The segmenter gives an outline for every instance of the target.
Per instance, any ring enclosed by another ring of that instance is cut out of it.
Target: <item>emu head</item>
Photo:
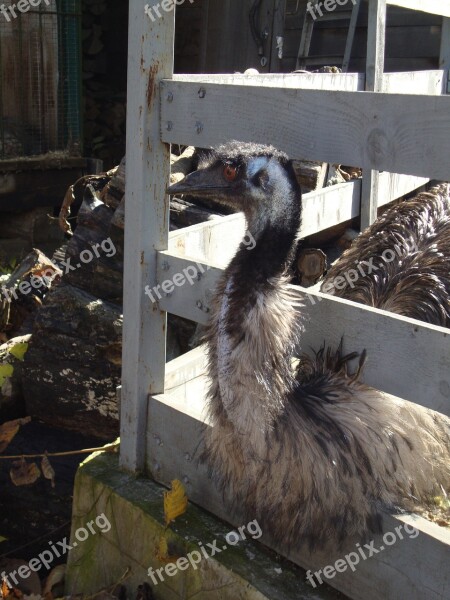
[[[292,211],[296,212],[297,224],[300,216],[300,191],[291,162],[285,154],[270,146],[232,141],[219,147],[204,155],[200,162],[198,170],[190,174],[182,181],[167,188],[169,194],[187,194],[211,199],[244,213],[249,223],[258,223],[263,228],[268,221],[285,221],[287,216],[292,216]]]

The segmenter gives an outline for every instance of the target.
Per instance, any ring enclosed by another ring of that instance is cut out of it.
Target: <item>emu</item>
[[[204,432],[202,457],[230,509],[254,519],[277,541],[291,547],[339,545],[348,537],[365,538],[368,533],[380,530],[383,510],[407,509],[448,485],[450,474],[450,419],[368,387],[348,372],[348,361],[359,355],[354,353],[344,356],[342,350],[320,349],[313,358],[302,354],[297,368],[292,368],[303,330],[300,302],[288,284],[288,270],[296,244],[301,215],[301,194],[291,162],[285,154],[270,146],[231,142],[210,152],[201,162],[198,170],[168,189],[169,194],[181,193],[210,198],[243,212],[256,244],[251,253],[242,244],[218,283],[206,338],[210,384],[208,404],[212,426]]]
[[[444,327],[450,327],[450,184],[442,183],[425,192],[420,193],[412,199],[390,208],[359,236],[327,273],[321,286],[321,291],[327,291],[327,286],[334,295]],[[355,280],[345,275],[370,260],[374,268]],[[383,260],[384,252],[392,252],[394,260]],[[333,285],[338,277],[342,278],[339,287]]]

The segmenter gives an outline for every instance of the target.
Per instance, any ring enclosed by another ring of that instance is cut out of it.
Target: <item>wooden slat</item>
[[[361,4],[361,0],[355,0],[356,4],[354,4],[351,15],[349,26],[348,35],[346,43],[342,67],[342,72],[348,72],[354,41],[357,22]]]
[[[406,8],[412,10],[448,17],[450,17],[450,0],[387,0],[387,4],[390,5]]]
[[[240,83],[235,85],[204,83],[205,97],[199,98],[199,83],[166,80],[163,84],[162,123],[162,139],[166,142],[208,147],[230,139],[273,144],[285,151],[293,158],[306,158],[323,162],[338,163],[446,180],[450,178],[450,167],[447,158],[450,154],[450,98],[378,93],[305,90],[253,86],[249,95],[248,85]],[[173,95],[173,102],[164,100],[170,91]]]
[[[365,383],[392,394],[444,413],[450,415],[450,334],[449,330],[324,294],[296,288],[300,297],[304,300],[303,314],[307,325],[302,340],[302,347],[306,352],[311,348],[318,350],[323,340],[337,347],[343,335],[345,351],[367,350],[368,360],[364,373]],[[163,310],[203,324],[207,323],[213,290],[223,268],[204,263],[204,272],[198,282],[195,273],[192,281],[174,289],[168,297],[162,297],[160,305]],[[165,252],[159,257],[159,265],[165,264],[165,269],[159,268],[160,281],[171,281],[175,275],[189,268],[193,271],[196,263],[195,259],[184,258]]]
[[[396,534],[396,528],[403,532],[403,539],[397,539],[396,543],[387,548],[380,535],[373,537],[373,547],[379,549],[383,546],[385,550],[358,564],[355,570],[340,574],[327,582],[355,600],[380,600],[380,589],[384,600],[397,600],[402,597],[411,600],[447,600],[449,586],[448,559],[450,535],[447,530],[416,516],[407,515],[399,517],[385,516],[382,530]],[[169,393],[149,399],[147,442],[148,470],[157,481],[167,486],[175,479],[182,480],[190,500],[236,526],[244,522],[241,517],[228,513],[221,497],[208,477],[205,466],[198,464],[198,446],[202,436],[202,426],[205,419],[205,391],[206,381],[195,380]],[[311,554],[306,551],[289,551],[284,547],[277,547],[265,531],[261,542],[301,566],[314,572],[357,550],[353,542],[347,542],[342,550],[331,555],[320,553]],[[411,529],[403,530],[404,523],[418,530],[418,536]]]
[[[240,84],[248,86],[280,87],[291,88],[350,91],[357,91],[364,90],[364,84],[365,78],[363,73],[304,73],[274,73],[258,75],[228,74],[174,74],[173,81],[182,82],[194,82],[200,84],[199,87],[205,82],[209,83],[224,84]]]
[[[237,74],[214,74],[210,75],[184,74],[174,74],[173,81],[187,81],[196,82],[200,84],[204,82],[222,84],[241,84],[250,86],[281,87],[299,89],[309,89],[339,91],[363,91],[365,87],[365,77],[363,73],[301,73],[285,74],[276,73],[257,76]],[[445,75],[444,70],[431,70],[385,73],[383,79],[383,92],[411,94],[439,95],[442,91],[442,82]]]
[[[382,81],[382,91],[386,93],[410,94],[438,95],[442,94],[443,84],[446,74],[444,69],[438,70],[412,71],[407,72],[389,73],[384,73]]]
[[[379,208],[405,195],[410,193],[429,182],[429,178],[424,178],[412,176],[408,176],[392,173],[384,172],[379,174],[378,189],[378,208]]]
[[[225,267],[232,257],[245,232],[245,222],[242,212],[216,220],[195,225],[169,233],[169,251],[184,256],[196,257],[196,259],[207,259],[214,256],[214,263]],[[359,216],[359,201],[361,185],[361,180],[355,180],[351,182],[329,187],[305,194],[302,198],[303,217],[299,237],[303,238],[312,235],[341,223],[347,222]],[[383,172],[380,176],[379,206],[383,206],[409,193],[426,184],[430,179],[412,176]]]
[[[153,23],[144,13],[145,0],[137,0],[130,4],[127,125],[126,210],[124,284],[123,362],[121,402],[121,463],[124,468],[134,471],[143,468],[145,451],[143,440],[146,426],[147,397],[149,392],[160,393],[164,388],[165,346],[166,315],[156,307],[150,312],[142,289],[156,280],[156,251],[167,248],[168,230],[168,215],[166,185],[170,175],[170,149],[159,141],[160,114],[159,83],[163,77],[171,77],[173,72],[173,50],[174,12],[162,12],[162,17]]]

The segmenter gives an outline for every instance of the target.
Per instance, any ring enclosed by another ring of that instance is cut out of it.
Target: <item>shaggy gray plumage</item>
[[[329,271],[323,281],[321,289],[327,292],[327,286],[334,295],[437,325],[450,327],[450,199],[449,184],[443,183],[426,192],[420,193],[412,199],[390,208],[359,236]],[[348,273],[357,269],[359,264],[363,273],[354,283]],[[333,285],[339,276],[345,280],[345,284],[340,280],[338,286]]]
[[[257,519],[265,531],[287,546],[338,544],[348,537],[362,538],[379,527],[383,509],[406,508],[440,491],[440,484],[448,486],[450,475],[450,419],[369,388],[347,373],[348,356],[343,356],[342,351],[320,350],[314,358],[302,356],[296,372],[291,366],[303,332],[300,306],[288,283],[287,270],[296,242],[301,210],[301,195],[292,166],[286,156],[269,148],[234,142],[209,154],[198,171],[169,189],[170,193],[191,193],[207,195],[243,211],[256,244],[250,252],[243,244],[218,282],[207,336],[208,366],[211,385],[208,398],[211,426],[205,429],[203,459],[230,509],[245,513],[249,519]]]

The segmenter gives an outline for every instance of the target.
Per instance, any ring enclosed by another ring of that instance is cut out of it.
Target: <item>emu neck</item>
[[[298,317],[287,288],[285,275],[295,243],[300,215],[300,203],[298,209],[284,215],[281,221],[273,218],[253,219],[247,215],[249,230],[257,244],[252,248],[243,244],[225,272],[221,287],[222,291],[218,309],[216,331],[217,369],[218,389],[225,412],[237,432],[248,437],[257,453],[261,454],[266,446],[265,439],[273,428],[276,420],[283,411],[285,400],[292,386],[291,358],[298,339]]]

